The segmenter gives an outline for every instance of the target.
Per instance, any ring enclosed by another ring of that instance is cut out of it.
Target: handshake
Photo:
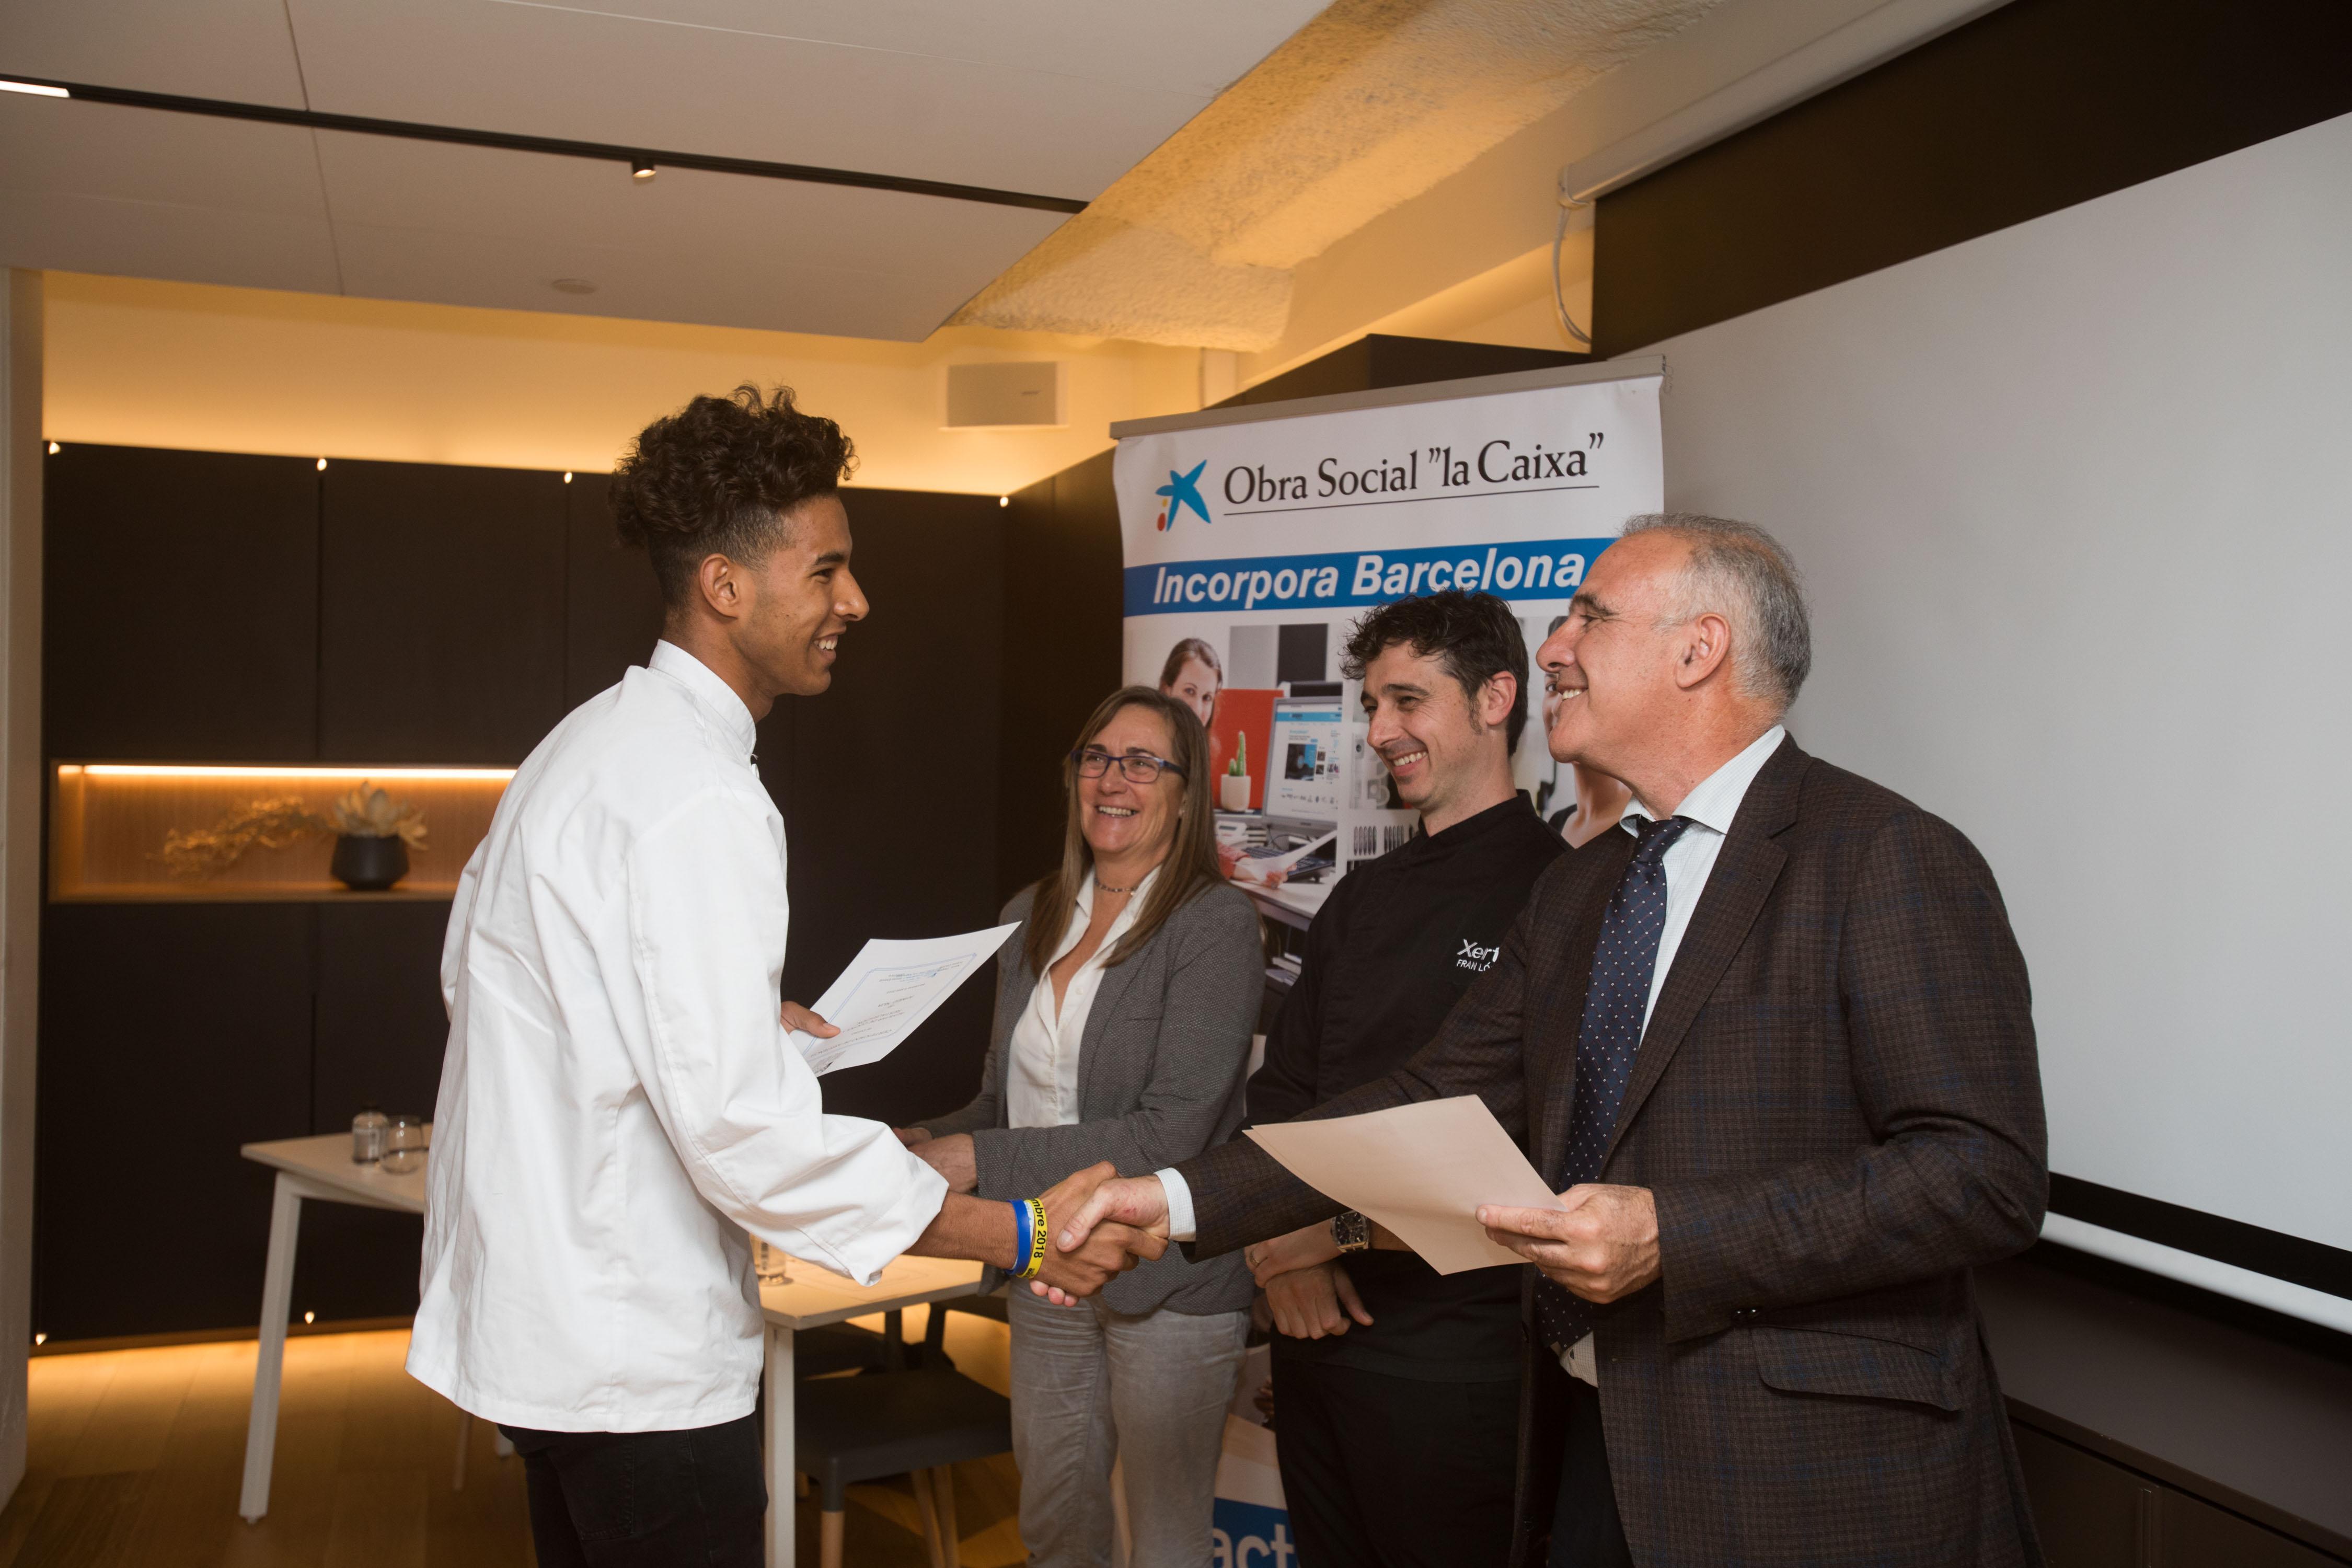
[[[1034,1293],[1061,1306],[1096,1293],[1123,1271],[1162,1256],[1170,1240],[1165,1193],[1158,1177],[1121,1178],[1113,1164],[1105,1161],[1066,1178],[1039,1197],[1045,1218],[1042,1264],[1028,1282]],[[898,1135],[916,1155],[940,1171],[953,1193],[970,1193],[978,1183],[971,1137],[960,1134],[933,1140],[923,1129],[898,1129]]]

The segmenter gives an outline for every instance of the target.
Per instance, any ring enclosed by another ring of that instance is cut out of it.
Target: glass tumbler
[[[394,1115],[388,1118],[383,1132],[382,1168],[387,1174],[405,1174],[423,1169],[429,1142],[429,1127],[423,1117],[411,1115]]]
[[[384,1136],[388,1120],[378,1109],[370,1105],[356,1115],[352,1122],[353,1151],[352,1157],[354,1163],[373,1163],[381,1160],[384,1147]]]
[[[788,1256],[781,1249],[756,1237],[751,1237],[755,1277],[762,1285],[788,1283]]]

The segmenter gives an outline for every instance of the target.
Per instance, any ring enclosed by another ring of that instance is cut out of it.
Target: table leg
[[[772,1324],[767,1326],[764,1364],[765,1458],[768,1499],[766,1554],[768,1568],[793,1568],[796,1544],[794,1396],[793,1330]]]
[[[943,1553],[945,1568],[961,1568],[959,1528],[955,1510],[953,1469],[951,1465],[944,1465],[932,1469],[932,1489]]]
[[[302,1198],[287,1175],[282,1172],[276,1178],[259,1327],[259,1340],[253,1389],[239,1512],[247,1522],[257,1522],[268,1511],[282,1379],[283,1362]]]

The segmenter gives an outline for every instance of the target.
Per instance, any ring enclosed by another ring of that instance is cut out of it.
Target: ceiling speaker
[[[953,364],[947,367],[947,405],[945,426],[949,428],[1058,426],[1064,425],[1061,363],[1057,362],[1035,363],[982,363]]]

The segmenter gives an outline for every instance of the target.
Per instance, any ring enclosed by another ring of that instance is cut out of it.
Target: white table
[[[301,1204],[305,1198],[423,1214],[426,1204],[424,1171],[396,1176],[352,1162],[350,1135],[341,1133],[245,1145],[240,1153],[277,1171],[240,1512],[250,1522],[267,1515]],[[795,1556],[793,1346],[796,1331],[978,1293],[983,1271],[979,1263],[903,1256],[887,1266],[873,1286],[866,1287],[799,1258],[791,1260],[787,1282],[761,1287],[765,1328],[765,1448],[770,1504],[767,1521],[768,1559],[773,1568],[792,1568]]]
[[[425,1177],[423,1169],[402,1175],[386,1174],[378,1165],[354,1163],[349,1132],[244,1145],[243,1157],[277,1169],[259,1328],[259,1349],[254,1383],[239,1514],[248,1521],[259,1521],[268,1510],[301,1204],[307,1198],[423,1215],[425,1207]]]

